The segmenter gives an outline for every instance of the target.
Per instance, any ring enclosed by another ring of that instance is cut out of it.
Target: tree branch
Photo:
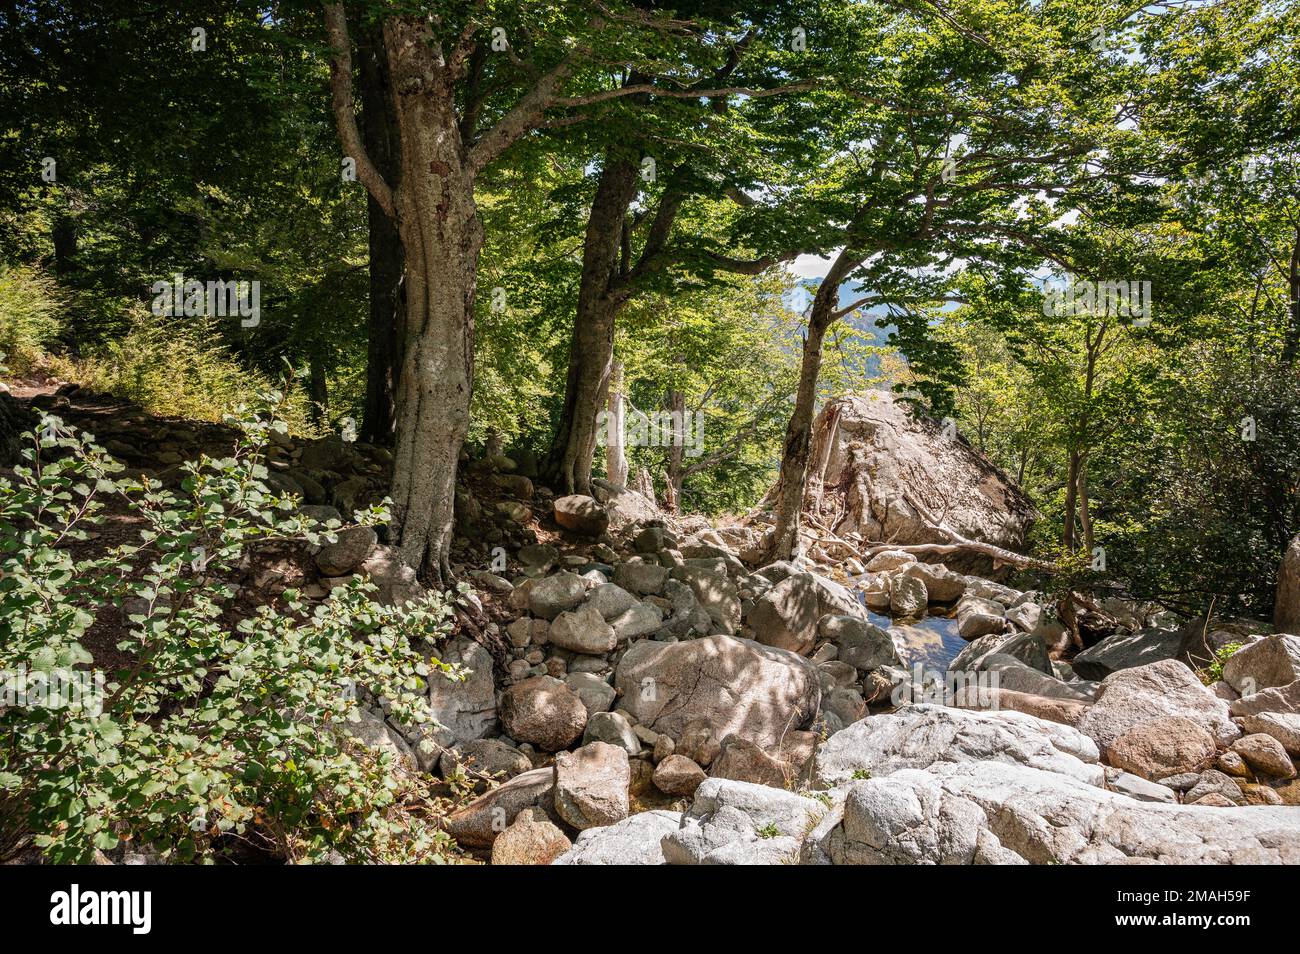
[[[331,49],[331,87],[333,111],[340,140],[346,155],[354,161],[358,178],[391,221],[397,218],[392,190],[373,163],[363,144],[357,124],[352,88],[351,44],[342,3],[324,4],[325,23]]]

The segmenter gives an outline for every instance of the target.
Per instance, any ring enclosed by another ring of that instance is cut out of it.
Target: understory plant
[[[12,480],[0,480],[0,832],[9,832],[8,851],[35,847],[51,862],[86,863],[99,852],[129,847],[176,861],[215,861],[250,849],[293,862],[401,862],[446,860],[452,847],[436,824],[440,805],[413,770],[360,743],[353,727],[381,704],[391,721],[419,730],[432,722],[426,696],[429,671],[461,676],[432,652],[451,627],[452,597],[435,593],[397,609],[375,602],[373,584],[356,578],[313,604],[291,589],[276,603],[239,613],[231,581],[267,541],[329,541],[339,522],[317,523],[297,513],[297,500],[268,493],[263,451],[271,430],[285,430],[276,413],[284,394],[272,391],[259,410],[232,417],[244,434],[230,457],[188,463],[180,495],[146,478],[124,479],[119,465],[83,433],[73,433],[49,416],[30,440]],[[123,540],[105,504],[114,499],[143,526],[135,539]],[[105,632],[125,664],[105,673],[94,657],[105,651]],[[381,506],[357,515],[358,522],[381,523],[387,515]]]

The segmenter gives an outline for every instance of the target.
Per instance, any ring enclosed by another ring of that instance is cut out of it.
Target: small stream
[[[894,628],[894,635],[902,637],[896,640],[900,655],[908,669],[918,663],[928,670],[946,672],[949,664],[968,643],[958,634],[958,622],[955,616],[927,615],[919,619],[895,619],[866,607],[864,592],[855,589],[855,594],[866,612],[870,622],[884,629]]]

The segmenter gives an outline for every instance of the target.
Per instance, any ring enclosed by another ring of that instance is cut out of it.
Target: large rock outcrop
[[[963,537],[1017,551],[1023,550],[1029,530],[1038,513],[1022,491],[981,453],[941,423],[924,416],[912,416],[906,404],[883,390],[861,397],[843,397],[829,402],[814,423],[814,447],[824,446],[824,432],[831,427],[835,431],[825,464],[823,504],[827,509],[842,507],[843,516],[834,528],[840,535],[857,531],[870,541],[888,541],[901,545],[950,542],[947,536],[932,525],[935,518]],[[966,572],[987,568],[987,557],[945,555],[944,563]],[[831,499],[838,495],[842,497],[832,508]]]

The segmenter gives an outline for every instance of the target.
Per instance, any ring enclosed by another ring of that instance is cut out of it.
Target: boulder
[[[558,865],[665,865],[661,842],[664,837],[678,830],[682,817],[680,812],[656,810],[638,813],[610,826],[588,829],[579,835],[572,848],[554,862]]]
[[[612,620],[639,604],[635,596],[615,583],[607,583],[596,586],[586,597],[587,604],[595,608],[606,622]]]
[[[590,496],[576,494],[556,498],[553,505],[554,519],[559,526],[576,533],[591,536],[598,536],[606,531],[610,524],[610,518],[605,508]]]
[[[634,562],[618,563],[614,570],[613,582],[631,593],[644,596],[661,593],[668,578],[669,569],[654,563]]]
[[[645,524],[663,517],[654,501],[637,492],[609,482],[601,478],[593,478],[592,487],[597,500],[604,506],[608,519],[610,532],[620,532],[635,524]]]
[[[814,782],[822,787],[836,786],[867,774],[874,777],[910,768],[922,768],[938,762],[988,761],[1011,762],[1062,774],[1096,785],[1102,784],[1103,774],[1096,746],[1086,736],[1067,726],[1011,711],[983,712],[923,704],[907,706],[892,714],[870,716],[832,735],[818,750],[814,765]]]
[[[587,744],[572,752],[560,753],[555,759],[555,783],[554,802],[556,812],[568,823],[579,830],[611,824],[626,818],[629,812],[629,788],[631,779],[628,755],[623,748],[597,741]]]
[[[1071,661],[1075,673],[1085,679],[1102,680],[1114,672],[1177,657],[1183,640],[1181,630],[1149,627],[1132,633],[1118,632],[1077,654]]]
[[[1300,679],[1300,636],[1279,633],[1245,646],[1229,657],[1223,665],[1223,679],[1244,696],[1271,688],[1285,686]]]
[[[623,643],[656,632],[663,623],[662,611],[651,603],[638,603],[611,621],[612,632],[617,643]]]
[[[733,635],[739,630],[742,613],[737,587],[726,573],[708,569],[703,567],[682,565],[672,569],[671,574],[673,579],[689,586],[698,604],[706,613],[714,632]]]
[[[653,775],[653,783],[663,793],[670,796],[691,796],[707,776],[703,769],[692,760],[682,755],[672,754],[664,758],[655,768]]]
[[[1009,656],[1044,674],[1053,675],[1053,668],[1046,644],[1033,633],[989,633],[970,641],[949,664],[949,671],[978,671],[982,669],[986,660],[996,654]]]
[[[344,576],[357,570],[365,560],[378,541],[376,531],[370,526],[353,526],[334,531],[335,542],[325,543],[315,557],[316,564],[322,576],[331,577]]]
[[[975,692],[956,692],[953,704],[962,708],[984,710],[1021,712],[1040,719],[1076,727],[1088,708],[1086,704],[1075,700],[1048,697],[1002,688],[979,687]]]
[[[527,590],[528,608],[533,615],[552,621],[563,612],[573,609],[583,602],[587,593],[587,584],[580,576],[569,571],[563,571],[537,581]]]
[[[888,632],[860,617],[828,614],[819,619],[817,630],[821,638],[829,640],[836,646],[838,660],[857,670],[870,671],[885,665],[902,666],[898,651]]]
[[[468,848],[488,848],[523,810],[534,807],[546,808],[552,801],[554,785],[554,769],[548,766],[523,773],[472,801],[444,819],[444,826],[450,835],[461,845]]]
[[[1092,864],[1145,862],[1168,864],[1300,864],[1300,813],[1267,806],[1229,813],[1206,807],[1142,802],[1051,772],[996,761],[937,765],[929,770],[909,770],[857,783],[846,794],[842,824],[826,836],[827,851],[835,864],[972,864],[985,863]]]
[[[581,654],[600,655],[610,652],[616,647],[618,641],[613,627],[607,623],[597,607],[588,602],[574,610],[560,613],[552,622],[548,630],[548,641],[562,649]]]
[[[771,787],[732,780],[709,778],[697,789],[694,801],[677,830],[664,836],[662,846],[665,859],[669,864],[714,865],[791,863],[797,860],[804,836],[831,810],[820,801]]]
[[[834,422],[834,431],[824,476],[825,488],[845,487],[844,500],[832,504],[844,514],[836,529],[840,536],[858,533],[867,540],[888,540],[901,545],[951,542],[947,534],[935,525],[933,514],[942,514],[942,523],[964,537],[1019,551],[1024,550],[1029,530],[1037,515],[1029,499],[980,452],[927,416],[914,414],[908,403],[883,390],[864,396],[830,400],[814,422],[815,439]],[[989,558],[965,553],[948,561],[950,567],[967,573],[990,568]]]
[[[919,577],[898,574],[891,577],[889,586],[890,602],[890,610],[896,617],[918,617],[924,613],[929,601],[926,585]]]
[[[917,561],[916,556],[908,552],[896,550],[885,550],[873,556],[867,563],[865,567],[867,572],[876,573],[886,572],[915,565]]]
[[[710,777],[736,780],[781,788],[785,788],[792,775],[790,767],[775,757],[766,753],[751,741],[731,734],[723,740],[720,753],[713,763],[709,773]]]
[[[1294,757],[1300,757],[1300,714],[1288,713],[1260,713],[1245,716],[1240,720],[1244,729],[1249,734],[1261,733],[1270,736],[1280,743],[1287,753]]]
[[[1300,679],[1284,686],[1271,687],[1230,701],[1229,706],[1231,714],[1235,717],[1264,712],[1291,713],[1300,713]]]
[[[589,715],[588,726],[592,715],[608,711],[612,706],[616,698],[616,691],[603,676],[591,672],[571,671],[564,678],[565,684],[579,696]]]
[[[1007,627],[1007,622],[1004,616],[1004,608],[1000,603],[968,594],[961,599],[957,607],[958,632],[964,639],[973,640],[985,635],[1003,632]]]
[[[1296,768],[1283,745],[1271,735],[1264,733],[1255,733],[1244,736],[1233,743],[1232,750],[1239,754],[1251,768],[1262,774],[1281,779],[1288,779],[1296,777]]]
[[[577,694],[562,682],[549,676],[536,676],[524,680],[506,689],[500,699],[500,717],[505,732],[517,741],[526,742],[548,752],[556,752],[566,748],[582,736],[588,717],[586,708]]]
[[[1180,773],[1201,770],[1215,758],[1216,750],[1215,740],[1200,724],[1181,717],[1167,716],[1136,725],[1115,739],[1107,748],[1106,759],[1110,765],[1150,780],[1156,780]]]
[[[471,774],[485,776],[496,781],[504,781],[531,770],[533,766],[528,757],[499,739],[486,738],[464,742],[442,753],[439,762],[439,769],[442,776],[449,776],[459,767]]]
[[[1097,687],[1095,683],[1068,683],[1030,667],[1014,657],[996,653],[984,658],[981,672],[988,674],[982,680],[987,684],[994,684],[998,687],[1045,697],[1056,698],[1085,703],[1092,703]]]
[[[637,756],[641,751],[642,745],[633,728],[632,724],[621,711],[595,712],[591,714],[583,735],[584,745],[597,741],[608,743],[620,747],[631,756]]]
[[[339,722],[340,731],[359,742],[374,753],[391,755],[395,769],[409,772],[414,771],[420,766],[415,753],[397,729],[389,725],[381,715],[359,707],[356,711],[357,722]]]
[[[797,573],[782,580],[756,601],[746,620],[755,635],[755,639],[763,644],[805,655],[813,649],[819,619],[828,613],[861,617],[865,615],[852,595],[840,585],[812,573]]]
[[[463,681],[451,679],[438,670],[431,671],[428,677],[428,701],[433,716],[446,731],[446,736],[439,740],[442,744],[455,745],[485,738],[496,730],[498,721],[492,656],[484,647],[472,639],[460,638],[450,642],[438,652],[442,661],[462,667],[469,672]]]
[[[626,651],[616,668],[615,685],[622,695],[622,704],[634,719],[656,732],[668,734],[681,747],[683,733],[691,723],[702,723],[716,740],[736,732],[769,751],[774,750],[785,733],[808,726],[816,717],[820,703],[820,681],[814,667],[798,655],[748,640],[719,635],[677,643],[638,642]]]
[[[914,562],[905,566],[902,572],[904,576],[915,577],[923,582],[930,602],[949,603],[959,600],[966,590],[966,577],[949,569],[942,564]]]
[[[494,866],[505,865],[549,865],[571,848],[572,844],[560,829],[551,822],[544,811],[534,808],[520,812],[510,826],[495,839],[492,845],[491,862]]]
[[[1166,786],[1120,770],[1107,771],[1106,786],[1108,790],[1123,794],[1140,801],[1157,802],[1177,804],[1177,797],[1174,791]]]
[[[384,605],[399,606],[421,599],[425,594],[424,588],[418,581],[416,571],[402,560],[399,552],[394,546],[378,545],[372,547],[358,569],[377,587],[376,601]]]
[[[1102,681],[1095,701],[1079,724],[1079,729],[1095,741],[1104,753],[1116,739],[1133,727],[1163,716],[1176,716],[1188,719],[1203,727],[1218,744],[1227,746],[1241,734],[1228,717],[1228,706],[1199,681],[1187,666],[1173,660],[1165,660],[1133,668],[1120,670]]]

